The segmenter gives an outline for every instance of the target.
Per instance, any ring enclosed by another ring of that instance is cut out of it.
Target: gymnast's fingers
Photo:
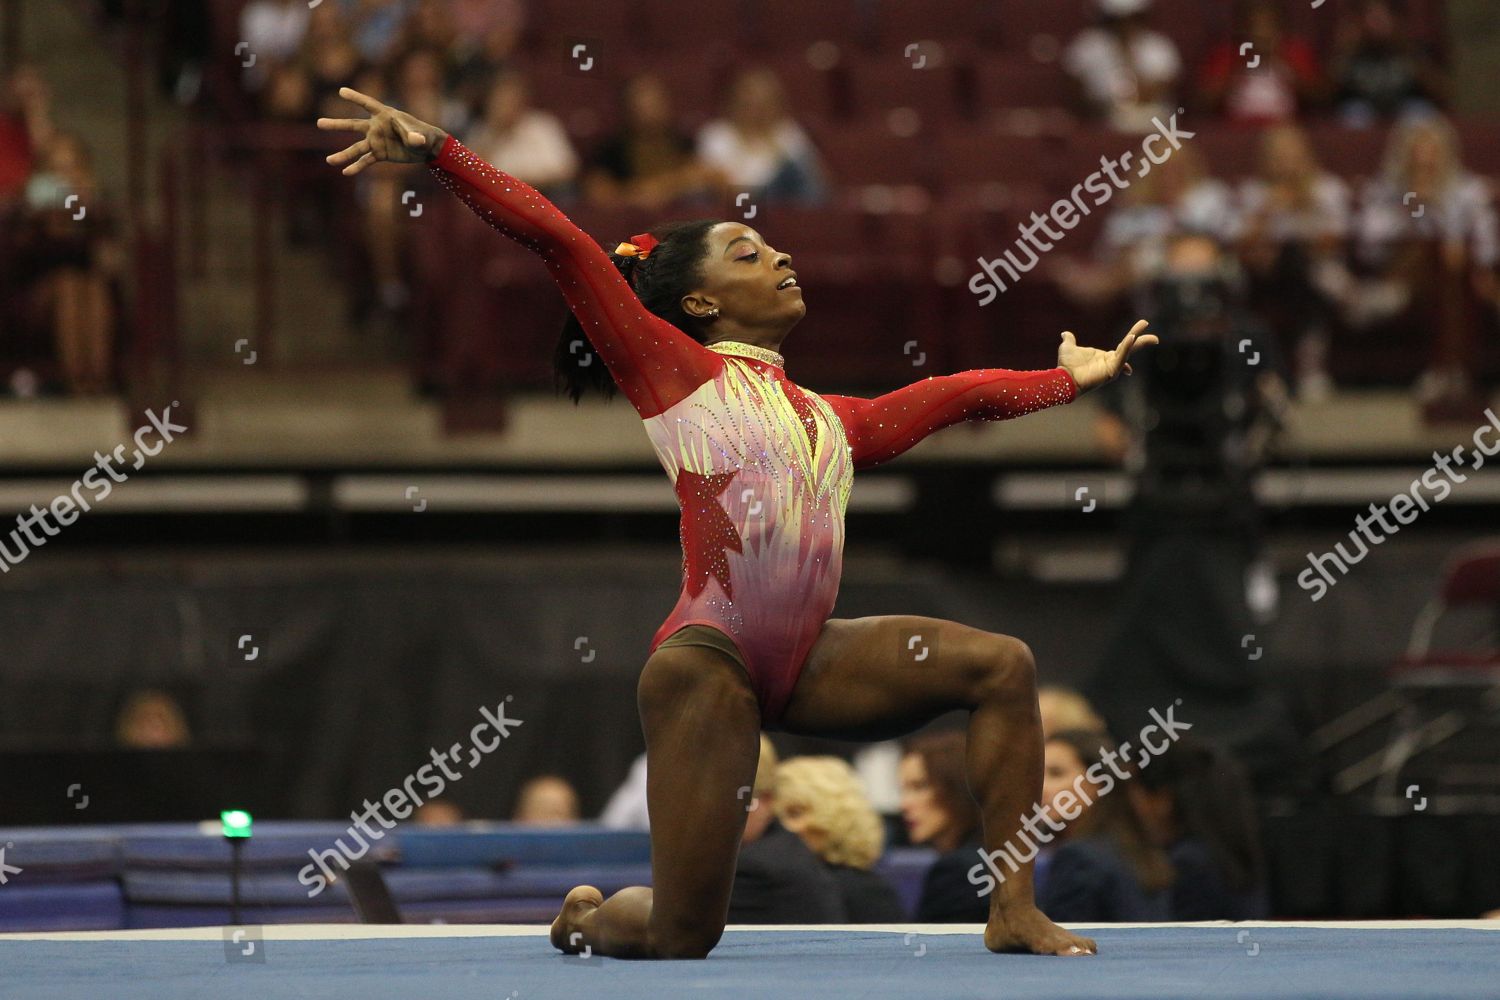
[[[361,158],[349,166],[345,167],[341,173],[345,175],[351,175],[356,174],[372,163],[376,162],[376,158],[372,152],[366,152]]]
[[[364,132],[368,131],[371,119],[327,118],[319,117],[316,122],[317,128],[325,130],[354,131]]]
[[[379,101],[349,87],[342,87],[338,90],[340,96],[362,107],[373,115],[377,115],[387,110],[386,106]]]
[[[363,154],[370,152],[370,143],[368,139],[362,139],[341,150],[326,157],[326,162],[335,165],[343,164]]]

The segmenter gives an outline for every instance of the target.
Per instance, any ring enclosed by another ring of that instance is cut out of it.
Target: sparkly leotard
[[[733,640],[752,679],[767,729],[778,725],[807,655],[834,607],[842,563],[844,519],[854,471],[893,458],[936,430],[967,419],[1006,419],[1075,399],[1077,387],[1064,368],[1030,372],[984,369],[928,378],[873,399],[812,393],[787,379],[780,354],[757,346],[727,341],[705,346],[645,309],[606,253],[536,190],[486,163],[451,136],[428,165],[442,182],[488,223],[540,255],[616,383],[638,412],[680,503],[683,585],[677,604],[651,641],[650,651],[683,626],[699,624],[719,629]]]

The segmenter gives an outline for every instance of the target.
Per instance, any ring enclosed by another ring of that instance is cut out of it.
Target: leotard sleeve
[[[723,359],[668,322],[648,312],[602,248],[533,187],[487,163],[450,134],[428,165],[439,181],[491,226],[537,254],[547,267],[594,348],[627,398],[643,418],[663,412],[714,376],[723,366]]]
[[[1076,399],[1078,387],[1064,368],[1035,371],[1016,371],[1004,369],[977,369],[944,376],[934,376],[872,399],[832,395],[822,395],[844,426],[856,469],[870,467],[895,457],[939,429],[970,419],[995,420],[1009,419]]]

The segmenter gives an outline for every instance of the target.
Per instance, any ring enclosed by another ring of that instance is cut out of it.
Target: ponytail
[[[681,299],[701,284],[707,234],[720,220],[704,219],[663,225],[648,231],[658,241],[645,258],[608,253],[610,260],[648,311],[702,343],[709,321],[688,315],[682,308]],[[618,391],[612,376],[589,341],[578,318],[571,313],[565,321],[554,354],[553,368],[556,392],[568,395],[576,405],[586,393],[597,392],[609,400]]]

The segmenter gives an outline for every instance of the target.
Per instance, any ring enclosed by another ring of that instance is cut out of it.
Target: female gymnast
[[[947,621],[902,615],[830,620],[840,577],[845,511],[854,472],[894,457],[940,428],[968,419],[1006,419],[1067,401],[1128,371],[1131,350],[1157,341],[1139,321],[1112,352],[1082,347],[1065,331],[1055,369],[1027,372],[985,369],[929,378],[873,399],[815,394],[786,379],[779,347],[806,310],[790,259],[742,223],[703,221],[660,227],[606,253],[536,190],[488,164],[443,130],[346,87],[339,94],[370,113],[369,119],[318,119],[319,128],[360,133],[357,141],[326,159],[352,176],[374,162],[426,163],[440,181],[494,228],[537,253],[551,273],[581,328],[576,340],[559,343],[559,368],[577,400],[586,386],[622,390],[641,417],[680,502],[684,581],[677,605],[655,635],[637,688],[646,746],[654,887],[624,888],[606,901],[595,887],[579,886],[568,893],[552,929],[552,943],[563,951],[638,958],[702,958],[721,940],[762,729],[845,739],[880,740],[906,733],[953,709],[968,709],[967,779],[981,810],[985,848],[1001,849],[1042,793],[1042,750],[1033,655],[1022,641]],[[1034,905],[1030,864],[1002,880],[990,898],[984,944],[993,951],[1092,955],[1096,943],[1055,925]]]

